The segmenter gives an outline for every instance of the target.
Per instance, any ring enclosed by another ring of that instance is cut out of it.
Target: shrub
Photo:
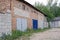
[[[20,37],[18,36],[22,36],[22,32],[17,30],[16,30],[12,32],[12,38],[14,39]]]
[[[12,35],[6,35],[0,38],[2,40],[13,40],[21,36],[22,36],[22,32],[17,30],[13,31],[12,30]]]
[[[33,34],[34,33],[46,31],[46,30],[50,28],[45,28],[43,29],[39,29],[35,30],[31,29],[27,29],[27,31],[23,32],[17,30],[13,31],[12,30],[12,35],[6,35],[1,38],[0,39],[1,40],[14,40],[23,36],[26,37],[27,37]]]

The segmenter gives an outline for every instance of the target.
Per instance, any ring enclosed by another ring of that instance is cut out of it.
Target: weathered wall
[[[37,20],[38,20],[38,14],[37,13],[33,13],[33,11],[30,15],[30,18]]]
[[[0,12],[6,12],[8,8],[9,10],[10,8],[10,0],[0,0]]]
[[[39,13],[38,16],[38,28],[42,28],[43,30],[43,28],[47,28],[48,26],[47,18],[41,13]]]
[[[38,15],[37,17],[38,14],[33,12],[35,11],[35,10],[25,4],[18,1],[14,1],[14,15],[16,15],[20,17],[18,18],[24,17],[22,18],[27,18],[28,26],[28,28],[32,28],[33,24],[32,26],[32,19],[34,19],[38,20]],[[21,5],[25,5],[26,9],[25,7],[25,11],[22,7],[24,6]],[[15,21],[14,25],[16,23]],[[17,4],[18,4],[18,5],[17,6]],[[32,12],[32,10],[33,10],[33,11]],[[14,18],[15,18],[15,17],[14,16]]]
[[[44,15],[41,13],[35,10],[29,6],[27,6],[27,5],[23,3],[18,1],[14,1],[13,3],[14,7],[13,5],[14,11],[14,17],[13,18],[15,18],[15,21],[14,21],[13,25],[15,25],[13,28],[14,29],[15,28],[16,29],[16,17],[19,18],[24,17],[22,18],[27,18],[28,26],[28,28],[32,28],[33,26],[32,19],[38,20],[38,28],[43,28],[45,26],[46,28],[47,23],[46,25],[46,20],[44,19],[46,19]],[[23,5],[24,5],[24,6],[23,7]],[[24,7],[26,8],[23,8]],[[18,16],[20,17],[17,17]],[[13,19],[13,20],[14,20],[14,19]]]
[[[11,28],[11,14],[5,13],[7,14],[0,14],[0,33],[10,34],[12,29]]]
[[[22,10],[18,8],[14,7],[14,11],[15,15],[17,15],[30,18],[30,16],[29,12]]]
[[[44,21],[44,17],[46,17],[41,13],[37,11],[23,3],[15,0],[12,0],[10,3],[10,0],[0,0],[0,13],[1,11],[0,16],[0,30],[3,30],[1,31],[0,32],[0,33],[4,32],[5,33],[6,32],[7,33],[11,32],[12,28],[14,30],[16,30],[16,19],[19,18],[26,18],[28,23],[27,24],[28,28],[30,28],[30,30],[33,26],[32,19],[38,20],[38,28],[43,28],[46,24],[43,23],[47,20]],[[23,9],[23,5],[25,5],[25,9]],[[4,13],[6,14],[3,14]],[[5,20],[4,21],[4,19],[5,19]],[[1,26],[1,24],[2,24],[2,25]]]
[[[13,19],[13,28],[11,29],[16,30],[17,25],[16,21],[17,23],[17,18],[24,18],[28,19],[29,15],[28,12],[27,12],[23,10],[19,7],[20,3],[19,1],[12,1],[14,2],[13,5],[13,16],[14,14]],[[17,5],[18,3],[18,7]]]
[[[6,33],[4,34],[10,34],[12,29],[11,28],[11,17],[10,4],[10,0],[0,0],[0,34]]]
[[[38,13],[34,13],[35,10],[31,12],[30,15],[30,21],[29,19],[30,22],[29,23],[31,24],[31,28],[33,28],[33,19],[36,20],[38,20]],[[30,25],[29,24],[29,26],[30,26]]]
[[[38,16],[38,28],[42,28],[43,30],[44,26],[44,15],[40,13]]]

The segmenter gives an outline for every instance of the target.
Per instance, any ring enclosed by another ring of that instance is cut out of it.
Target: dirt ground
[[[30,40],[60,40],[60,28],[53,28],[49,30],[41,33],[42,32],[38,33],[34,33],[31,37],[30,35]]]

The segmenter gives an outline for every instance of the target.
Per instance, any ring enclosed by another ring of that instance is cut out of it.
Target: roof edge
[[[36,10],[46,16],[48,16],[41,11],[36,8],[32,5],[30,4],[26,1],[22,0],[17,0],[24,3]]]

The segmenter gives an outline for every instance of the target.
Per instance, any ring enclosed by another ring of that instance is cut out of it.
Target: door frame
[[[33,25],[33,28],[34,30],[38,29],[38,20],[35,19],[32,19],[32,25]],[[36,27],[34,27],[34,25],[36,24]],[[36,21],[34,22],[34,21]],[[35,23],[36,22],[36,23]],[[35,24],[34,23],[35,23]]]
[[[27,19],[25,18],[20,18],[16,18],[16,30],[18,30],[17,27],[17,19],[22,19],[20,20],[21,22],[20,26],[21,25],[21,30],[19,31],[23,31],[24,33],[24,30],[22,30],[23,29],[22,25],[23,27],[23,20],[25,19],[26,21],[24,22],[27,22]],[[27,30],[28,26],[28,24],[26,24],[26,28],[25,32]]]

